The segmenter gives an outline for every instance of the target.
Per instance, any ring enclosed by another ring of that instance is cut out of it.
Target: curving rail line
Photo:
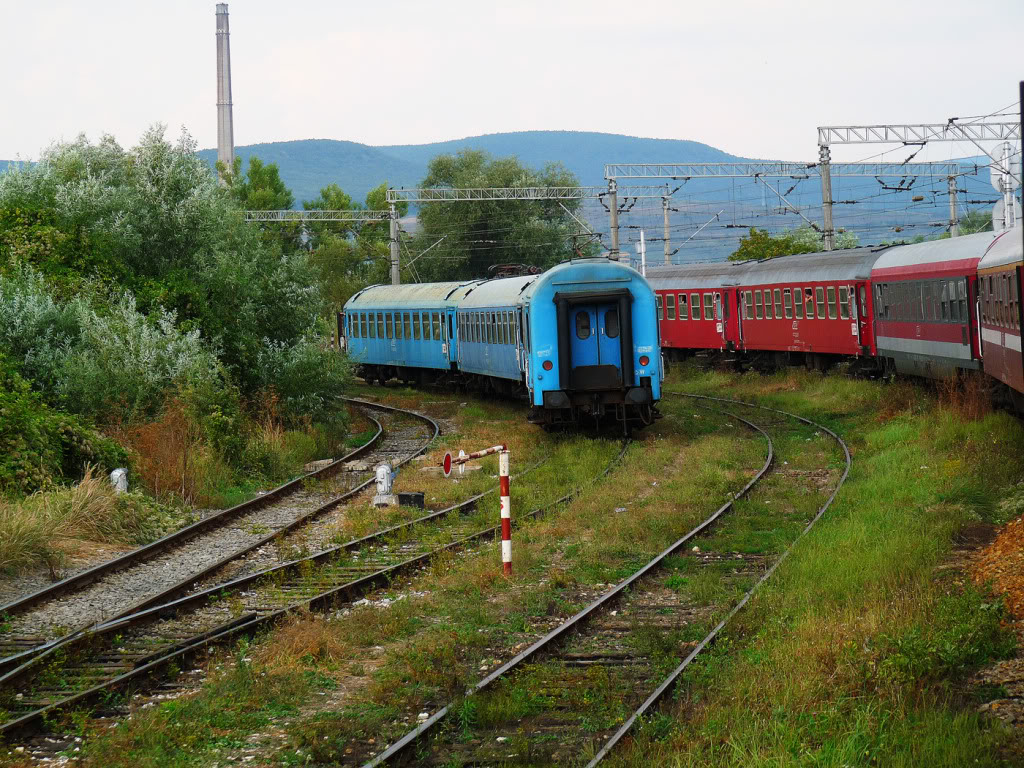
[[[384,428],[377,419],[369,417],[376,426],[376,432],[367,443],[324,467],[283,484],[262,495],[217,513],[116,558],[105,562],[0,607],[0,616],[12,617],[45,603],[85,588],[111,574],[143,564],[256,511],[262,510],[301,491],[307,481],[326,478],[342,472],[346,463],[371,453],[379,447],[385,436]],[[112,616],[104,617],[104,621],[112,621],[163,603],[184,592],[194,583],[212,574],[233,560],[238,559],[322,515],[360,493],[375,480],[371,472],[367,478],[348,491],[297,516],[289,522],[217,560],[189,573],[182,579],[129,605]],[[0,637],[0,674],[17,668],[39,654],[87,631],[93,622],[51,641],[33,635]],[[432,432],[414,451],[397,462],[399,467],[424,451],[439,433],[438,424],[429,417],[415,412],[351,398],[342,398],[346,402],[364,408],[411,416],[426,423]]]
[[[106,622],[52,647],[0,679],[0,685],[8,689],[7,709],[14,717],[0,726],[0,737],[28,733],[43,719],[71,707],[86,705],[134,681],[158,674],[162,668],[204,650],[209,646],[264,627],[297,610],[320,610],[356,599],[371,589],[387,585],[397,576],[420,569],[439,553],[456,550],[500,533],[500,525],[468,533],[457,523],[451,527],[451,541],[438,547],[418,547],[391,552],[382,544],[388,537],[426,523],[441,522],[452,512],[464,513],[474,508],[481,498],[495,492],[495,488],[460,503],[313,555],[195,592],[177,600]],[[220,605],[221,617],[182,636],[169,637],[165,625],[148,634],[144,627],[172,617],[188,616],[204,611],[216,619],[218,610],[209,611],[211,601]],[[51,664],[62,664],[70,657],[74,662],[59,688],[41,690],[32,684]],[[246,600],[246,611],[224,622],[224,596],[240,595]],[[576,489],[518,519],[541,516],[547,509],[572,499],[580,491]],[[599,477],[604,477],[626,452],[628,441]],[[10,693],[17,685],[23,689],[21,699],[12,700]],[[139,636],[125,643],[124,633],[137,630]]]
[[[774,446],[768,433],[756,424],[729,411],[718,411],[740,421],[764,436],[768,446],[768,455],[763,466],[750,482],[700,524],[672,544],[640,569],[506,663],[488,675],[466,692],[466,696],[478,694],[529,660],[553,648],[588,620],[608,608],[645,577],[663,565],[668,557],[682,550],[685,545],[704,532],[732,508],[734,501],[747,494],[768,472],[774,460]],[[845,469],[832,493],[797,537],[729,612],[657,686],[654,691],[610,738],[588,764],[588,768],[601,762],[631,729],[635,723],[672,689],[682,673],[699,654],[715,642],[726,625],[749,601],[754,593],[775,571],[791,552],[796,544],[814,525],[830,507],[848,475],[851,463],[848,446],[835,432],[820,424],[786,411],[730,399],[666,392],[667,394],[711,402],[736,404],[774,412],[800,421],[825,432],[839,444],[845,456]],[[450,714],[450,706],[444,706],[385,750],[364,764],[364,768],[374,768],[404,753]]]

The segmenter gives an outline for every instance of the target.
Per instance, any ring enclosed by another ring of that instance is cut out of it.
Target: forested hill
[[[496,156],[516,155],[525,166],[539,168],[549,162],[562,162],[585,185],[603,185],[603,169],[606,162],[724,162],[740,158],[707,145],[691,141],[641,138],[607,133],[565,131],[526,131],[494,134],[420,145],[373,146],[347,141],[316,139],[269,143],[236,147],[236,152],[247,165],[249,155],[256,154],[265,163],[277,163],[283,181],[293,191],[298,208],[302,201],[315,198],[321,188],[332,182],[337,183],[355,200],[363,200],[369,190],[386,181],[393,186],[416,186],[426,174],[427,162],[436,155],[468,148],[484,150]],[[216,157],[216,149],[200,150],[200,156],[212,165]]]

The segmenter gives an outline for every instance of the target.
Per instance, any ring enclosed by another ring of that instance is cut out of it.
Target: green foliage
[[[168,389],[176,386],[215,387],[221,385],[216,355],[195,331],[184,333],[176,327],[173,313],[156,310],[149,318],[137,311],[134,298],[126,293],[110,296],[105,303],[95,296],[81,295],[62,303],[54,299],[41,274],[28,265],[0,278],[0,348],[5,348],[50,403],[93,418],[108,421],[115,418],[132,419],[155,412]]]
[[[786,255],[817,252],[824,250],[822,235],[808,225],[788,231],[774,234],[752,227],[746,237],[742,238],[736,251],[728,257],[732,261],[745,261],[749,260],[760,261]],[[836,249],[855,248],[858,244],[858,237],[852,232],[839,231],[836,235]]]
[[[32,392],[27,381],[17,374],[10,363],[0,354],[0,495],[21,495],[52,487],[61,479],[80,477],[86,464],[97,464],[107,470],[127,464],[127,455],[116,443],[102,436],[85,421],[49,408],[37,393]]]
[[[390,237],[389,221],[373,222],[313,222],[306,225],[311,250],[310,263],[317,272],[323,288],[327,318],[332,320],[355,292],[368,285],[389,281]],[[303,202],[305,210],[385,210],[389,207],[386,198],[387,182],[373,189],[367,196],[365,207],[354,201],[334,183],[323,188],[315,200]],[[408,203],[400,203],[395,206],[399,216],[406,215]]]
[[[215,353],[244,398],[270,386],[294,402],[329,399],[339,392],[344,378],[315,377],[325,389],[314,393],[311,380],[291,376],[285,386],[259,370],[260,361],[279,358],[282,346],[303,347],[293,353],[302,360],[321,359],[327,372],[339,372],[313,334],[324,307],[315,267],[288,237],[266,236],[241,218],[238,207],[290,207],[291,195],[282,185],[276,166],[251,160],[248,175],[233,174],[230,188],[222,190],[207,165],[195,154],[195,143],[186,133],[174,145],[164,139],[162,127],[147,131],[138,147],[125,151],[110,136],[93,145],[83,138],[49,148],[39,163],[0,174],[0,243],[10,246],[0,270],[14,280],[23,280],[22,266],[31,265],[53,286],[30,331],[12,334],[0,323],[0,332],[21,337],[12,347],[24,370],[44,392],[61,392],[65,401],[85,396],[81,410],[98,409],[100,401],[123,400],[131,410],[152,408],[157,382],[130,389],[105,383],[105,377],[123,366],[138,374],[149,368],[146,356],[126,343],[120,352],[113,336],[125,333],[158,345],[184,344],[207,373],[199,378],[209,382],[209,354]],[[73,340],[87,337],[91,349],[82,373],[75,374],[62,362],[74,356]],[[159,364],[161,382],[196,378],[184,368]],[[48,349],[52,359],[38,360],[39,348]],[[286,373],[292,367],[279,364],[275,369]]]
[[[932,615],[897,634],[885,635],[881,638],[882,658],[878,667],[880,678],[904,684],[922,683],[960,676],[971,669],[987,661],[1011,656],[1016,647],[1015,637],[1002,625],[1006,614],[1001,602],[993,602],[976,589],[968,589],[962,594],[944,596],[937,601]]]
[[[963,235],[971,234],[988,231],[992,231],[992,214],[991,210],[986,210],[974,209],[965,214],[959,221],[959,232]]]
[[[486,277],[490,266],[503,263],[521,263],[546,268],[574,256],[572,235],[578,232],[578,226],[557,201],[481,201],[477,202],[431,203],[421,205],[419,216],[422,231],[413,240],[410,249],[414,254],[422,252],[442,238],[437,246],[415,263],[416,273],[424,280],[449,280]],[[439,155],[430,162],[427,175],[422,182],[423,187],[475,188],[480,187],[577,186],[577,178],[560,164],[548,164],[541,172],[525,167],[514,157],[494,159],[482,151],[464,150],[455,155]],[[560,201],[571,211],[579,210],[579,201]]]

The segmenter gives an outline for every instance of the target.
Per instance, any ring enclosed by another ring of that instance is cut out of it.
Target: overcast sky
[[[700,141],[743,156],[801,160],[814,157],[817,125],[945,121],[949,116],[984,115],[1016,102],[1021,77],[1018,40],[1024,24],[1022,0],[901,0],[837,2],[582,0],[362,0],[358,2],[235,0],[229,4],[236,145],[307,138],[346,139],[370,144],[421,143],[495,132],[535,129],[573,129]],[[216,144],[215,3],[207,0],[115,1],[0,0],[4,40],[0,48],[6,103],[0,126],[0,158],[34,159],[51,141],[111,133],[127,147],[152,123],[166,123],[173,138],[183,125],[205,148]],[[837,147],[839,159],[861,159],[882,147]],[[950,145],[930,151],[936,160],[954,152]]]

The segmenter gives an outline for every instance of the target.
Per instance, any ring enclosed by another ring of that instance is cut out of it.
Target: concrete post
[[[400,285],[399,260],[398,219],[396,206],[392,203],[389,207],[390,213],[390,251],[391,273],[391,281],[392,285]]]
[[[608,179],[610,222],[611,246],[609,258],[615,261],[619,261],[619,232],[617,202],[617,183],[615,179]]]
[[[948,180],[949,208],[949,229],[951,237],[958,237],[959,231],[957,209],[957,190],[956,177],[950,176]]]
[[[670,245],[669,203],[669,199],[667,196],[662,198],[663,210],[663,229],[664,251],[664,264],[667,266],[671,264]]]
[[[834,249],[835,237],[833,222],[833,205],[830,169],[830,149],[828,145],[821,145],[819,149],[819,154],[823,210],[824,238],[824,251],[830,251]]]

